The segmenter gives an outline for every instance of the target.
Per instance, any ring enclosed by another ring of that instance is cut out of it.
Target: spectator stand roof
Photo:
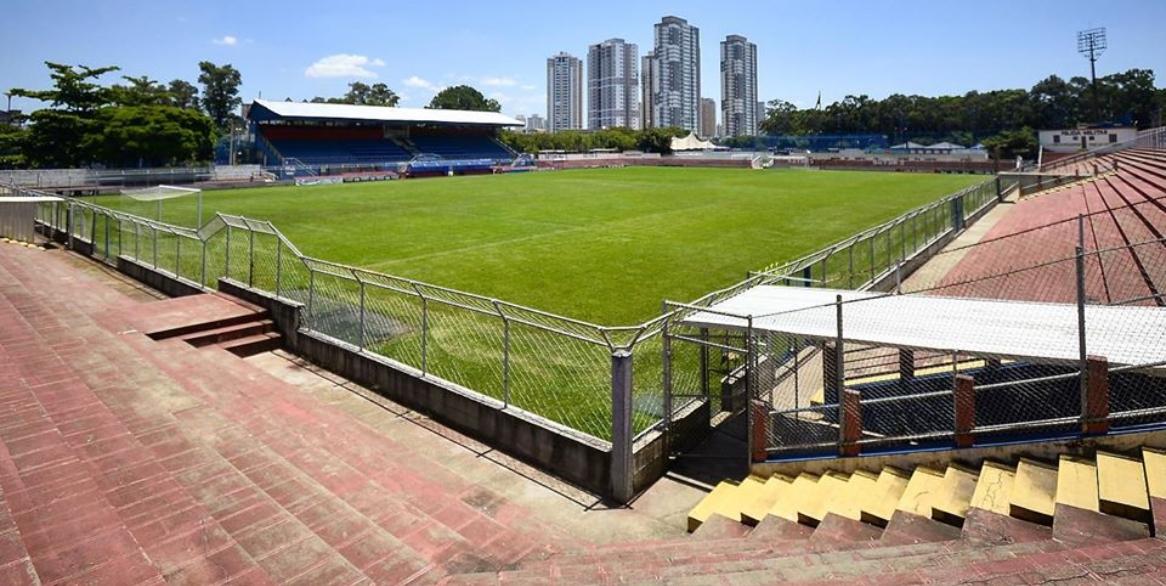
[[[1049,363],[1071,363],[1079,359],[1077,305],[944,297],[924,295],[895,295],[803,287],[757,286],[687,317],[683,323],[704,328],[742,329],[748,326],[751,315],[753,330],[790,334],[820,340],[834,339],[837,333],[835,296],[842,295],[843,337],[846,341],[888,347],[958,351],[968,354]],[[1085,310],[1087,353],[1105,357],[1114,365],[1148,365],[1166,362],[1166,342],[1160,332],[1166,332],[1166,308],[1142,306],[1089,306]]]
[[[254,100],[247,114],[250,120],[258,122],[274,120],[346,120],[356,122],[377,122],[407,125],[471,125],[496,127],[523,126],[518,120],[496,112],[390,107],[342,104],[290,102]]]

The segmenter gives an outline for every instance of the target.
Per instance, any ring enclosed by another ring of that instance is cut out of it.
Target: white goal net
[[[163,185],[137,189],[123,189],[121,193],[123,201],[122,208],[133,214],[173,224],[201,227],[203,222],[202,205],[202,189]],[[187,198],[180,201],[172,201],[180,198]]]

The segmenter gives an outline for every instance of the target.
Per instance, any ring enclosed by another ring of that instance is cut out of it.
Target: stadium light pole
[[[1096,76],[1095,65],[1096,61],[1107,48],[1106,28],[1102,27],[1079,31],[1077,35],[1077,47],[1078,53],[1090,60],[1091,76],[1091,85],[1093,97],[1092,104],[1094,123],[1100,122],[1099,105],[1099,99]]]

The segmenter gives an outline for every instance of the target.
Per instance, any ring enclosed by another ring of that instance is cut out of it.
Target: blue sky
[[[719,42],[728,34],[742,34],[758,44],[759,88],[762,99],[782,98],[810,107],[820,90],[824,104],[852,93],[882,97],[895,92],[931,95],[1031,85],[1048,74],[1088,75],[1088,63],[1074,52],[1076,30],[1106,25],[1111,47],[1099,62],[1099,75],[1139,66],[1159,72],[1159,86],[1166,86],[1166,0],[1041,0],[921,1],[917,0],[669,1],[510,2],[503,0],[257,1],[5,0],[0,69],[0,92],[13,87],[43,88],[49,81],[42,61],[123,66],[123,73],[166,81],[178,77],[195,82],[198,60],[234,64],[242,73],[244,98],[292,99],[340,95],[349,81],[383,82],[405,97],[402,106],[423,106],[439,87],[468,82],[501,101],[507,114],[545,112],[545,58],[562,49],[583,58],[589,44],[617,36],[638,44],[642,55],[650,47],[653,24],[666,13],[684,17],[701,29],[703,95],[719,99]],[[37,103],[14,99],[13,108],[33,109]]]

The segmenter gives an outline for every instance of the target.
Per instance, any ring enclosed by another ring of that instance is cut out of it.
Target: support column
[[[769,441],[769,409],[767,404],[763,401],[754,399],[750,401],[752,422],[751,430],[752,434],[752,462],[764,462],[767,458],[767,448]]]
[[[859,391],[852,389],[846,389],[842,391],[839,407],[840,425],[839,454],[844,457],[858,456],[860,450],[858,442],[861,438],[863,429]]]
[[[975,423],[975,407],[974,378],[967,375],[958,375],[954,377],[955,382],[954,397],[954,422],[955,442],[956,448],[964,448],[971,447],[974,443],[973,431]]]
[[[899,350],[899,374],[900,386],[905,389],[909,387],[915,378],[915,357],[914,350],[904,348]]]
[[[632,390],[632,353],[626,350],[617,350],[612,355],[612,444],[610,476],[611,480],[611,497],[619,503],[628,503],[633,495],[633,463]]]
[[[1106,357],[1094,356],[1088,356],[1087,362],[1085,394],[1082,398],[1082,432],[1086,434],[1104,434],[1109,432],[1109,402],[1108,363]]]
[[[841,347],[832,342],[828,342],[823,345],[823,375],[824,395],[823,399],[825,404],[834,404],[839,401],[841,386],[840,370],[843,365],[841,354]]]

